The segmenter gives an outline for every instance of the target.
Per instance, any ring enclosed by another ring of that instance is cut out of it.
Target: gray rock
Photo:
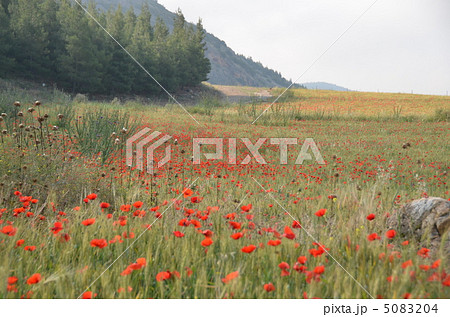
[[[450,260],[450,201],[436,197],[429,197],[410,202],[406,204],[398,211],[392,214],[388,219],[387,224],[391,229],[395,229],[399,234],[405,237],[414,238],[421,242],[424,247],[428,247],[434,252],[438,251],[442,245],[445,254]]]

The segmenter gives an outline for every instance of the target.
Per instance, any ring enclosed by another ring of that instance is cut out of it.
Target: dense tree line
[[[58,87],[74,92],[101,94],[157,94],[162,90],[96,23],[93,19],[89,18],[80,7],[69,0],[0,0],[0,77],[16,77],[55,83]],[[152,17],[148,6],[144,4],[138,16],[130,9],[124,13],[120,6],[115,10],[111,9],[105,12],[98,10],[94,2],[89,2],[87,9],[108,32],[151,74],[168,90],[174,91],[184,86],[192,86],[206,80],[210,69],[210,62],[205,56],[205,33],[200,19],[196,27],[187,23],[180,10],[176,15],[172,33],[160,18],[153,27],[150,22]]]

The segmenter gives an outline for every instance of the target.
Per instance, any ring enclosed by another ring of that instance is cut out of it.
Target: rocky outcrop
[[[398,211],[392,214],[388,219],[387,224],[391,229],[395,229],[402,236],[415,238],[433,251],[437,251],[443,243],[444,252],[450,259],[450,201],[436,197],[429,197],[410,202],[406,204]]]

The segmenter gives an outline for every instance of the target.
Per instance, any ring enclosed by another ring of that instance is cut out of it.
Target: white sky
[[[343,86],[352,90],[394,92],[409,92],[445,95],[450,89],[450,0],[379,0],[298,82],[324,81]],[[159,0],[158,2],[171,11],[181,8],[188,22],[196,22],[201,16],[205,29],[224,41],[236,52],[252,58],[271,68],[281,72],[286,78],[296,80],[316,58],[320,56],[375,0],[182,0]]]

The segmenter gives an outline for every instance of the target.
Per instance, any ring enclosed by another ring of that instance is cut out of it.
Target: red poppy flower
[[[369,234],[367,237],[368,241],[380,240],[382,238],[376,233],[371,233],[373,234]]]
[[[179,226],[183,226],[187,227],[192,223],[187,219],[184,219],[180,220],[178,224]]]
[[[396,235],[396,231],[391,229],[392,230],[388,230],[386,233],[386,237],[389,239],[393,239]]]
[[[285,262],[281,262],[278,266],[280,269],[285,270],[290,268],[289,264]]]
[[[9,277],[8,276],[7,283],[10,285],[12,285],[17,283],[18,279],[17,277],[13,276]]]
[[[194,203],[200,203],[202,200],[203,199],[197,196],[193,196],[195,197],[191,197],[191,202]]]
[[[435,269],[439,267],[441,263],[441,260],[439,259],[434,262],[433,263],[431,266],[432,269]]]
[[[17,228],[12,227],[14,226],[8,225],[4,227],[0,230],[0,232],[1,232],[6,235],[10,236],[14,236],[17,232]]]
[[[21,239],[16,242],[16,247],[19,247],[23,245],[25,241],[24,239]]]
[[[419,265],[419,268],[424,271],[428,271],[430,269],[430,265]]]
[[[207,237],[203,240],[202,239],[201,245],[205,247],[210,246],[213,242],[213,240],[211,238]]]
[[[284,231],[284,235],[282,235],[288,239],[292,240],[295,239],[296,236],[295,235],[291,229],[290,227],[286,226],[285,225]]]
[[[372,213],[370,214],[365,218],[370,221],[371,221],[375,219],[375,214]]]
[[[419,257],[428,258],[429,256],[429,254],[428,254],[430,250],[430,249],[425,248],[421,248],[417,253],[417,255],[421,256]]]
[[[195,228],[200,228],[202,226],[200,222],[198,220],[194,219],[193,219],[189,222],[193,225],[194,225]]]
[[[29,285],[36,284],[40,282],[41,280],[41,274],[37,273],[33,274],[29,279],[28,277],[27,284]]]
[[[247,253],[252,253],[256,248],[256,246],[254,245],[248,245],[250,246],[246,246],[241,249],[242,252]]]
[[[295,220],[294,219],[292,226],[293,228],[297,228],[298,229],[302,228],[300,222],[299,222]]]
[[[204,230],[203,232],[202,230],[202,234],[206,237],[210,237],[209,238],[213,236],[213,232],[210,230]]]
[[[301,265],[298,263],[296,263],[293,267],[294,270],[300,273],[302,273],[306,271],[307,269],[307,267],[303,265]]]
[[[139,270],[143,267],[146,266],[146,259],[144,258],[138,258],[135,263],[130,264],[130,265],[119,275],[124,276],[131,274],[134,270]]]
[[[236,230],[241,228],[241,223],[230,221],[229,223],[232,228]]]
[[[121,276],[125,276],[131,274],[133,271],[133,269],[129,267],[128,266],[125,270],[120,273]]]
[[[269,240],[267,244],[270,246],[277,246],[281,244],[281,240]]]
[[[402,263],[401,267],[404,269],[408,267],[413,265],[413,264],[412,260],[407,260],[409,261],[404,261],[406,262]]]
[[[159,282],[166,280],[170,278],[172,274],[168,271],[163,271],[165,272],[161,272],[156,275],[156,280]]]
[[[305,256],[301,256],[297,258],[297,262],[299,262],[301,264],[305,264],[307,261],[307,257]]]
[[[121,211],[125,212],[129,212],[131,209],[131,205],[127,204],[125,205],[121,205],[120,210],[121,208]]]
[[[87,291],[83,293],[82,298],[83,299],[92,299],[92,295],[93,295],[91,291]]]
[[[177,237],[180,238],[184,236],[184,233],[183,233],[179,231],[176,231],[172,233]]]
[[[69,234],[65,233],[63,233],[60,237],[60,241],[62,242],[66,242],[70,241],[71,238]]]
[[[241,206],[241,210],[245,212],[247,212],[251,210],[252,208],[252,204],[248,204],[248,205]]]
[[[450,286],[450,274],[448,275],[447,275],[445,279],[442,281],[442,285],[447,286],[447,287]]]
[[[185,189],[183,193],[183,194],[185,198],[190,197],[193,193],[194,192],[190,189]]]
[[[140,264],[142,266],[146,266],[147,263],[145,258],[138,258],[136,261],[136,263]]]
[[[31,252],[35,250],[36,248],[36,246],[25,246],[24,250],[26,251],[30,251]]]
[[[93,193],[92,193],[88,195],[87,194],[87,198],[90,200],[95,200],[97,198],[97,194]]]
[[[107,241],[104,239],[93,239],[90,244],[93,247],[97,247],[101,249],[107,246]]]
[[[226,284],[230,281],[238,277],[239,276],[239,272],[237,271],[230,273],[224,278],[222,278],[222,282]]]
[[[241,232],[237,232],[239,233],[235,233],[231,235],[231,238],[235,240],[237,240],[243,237],[244,234]]]
[[[138,201],[134,203],[133,204],[134,208],[138,209],[142,207],[143,206],[143,202],[139,201]]]
[[[327,211],[327,209],[319,209],[315,214],[317,217],[321,217],[325,215]]]
[[[282,269],[281,274],[282,278],[284,276],[289,276],[290,274],[290,272],[288,270]]]
[[[270,292],[275,291],[275,288],[273,284],[271,283],[266,284],[264,285],[264,289],[266,292]]]
[[[90,219],[83,220],[82,223],[85,226],[89,226],[93,224],[94,224],[96,219],[94,218],[88,218]]]
[[[325,270],[324,266],[322,265],[323,266],[319,266],[315,267],[313,272],[318,275],[323,274]]]
[[[63,231],[63,227],[61,222],[56,222],[55,221],[53,229],[52,227],[51,230],[55,235],[59,233],[62,229]]]
[[[110,207],[110,204],[105,202],[101,202],[103,203],[100,203],[100,207],[103,209],[106,209]]]

